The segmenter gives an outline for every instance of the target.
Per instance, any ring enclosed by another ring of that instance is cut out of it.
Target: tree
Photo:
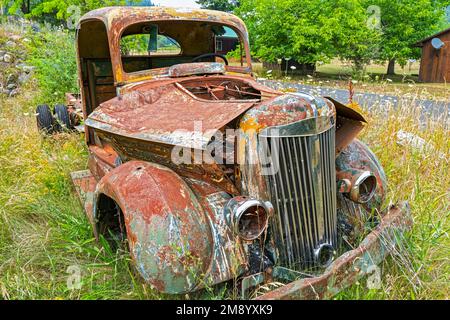
[[[83,14],[94,9],[107,6],[120,5],[129,5],[142,2],[142,0],[0,0],[4,4],[9,6],[8,13],[13,15],[20,12],[30,18],[36,18],[38,19],[48,17],[53,18],[53,20],[65,20],[76,14]]]
[[[316,15],[314,14],[316,1],[310,0],[301,1],[293,0],[243,0],[235,12],[245,21],[249,31],[253,52],[255,56],[269,62],[275,62],[279,59],[290,57],[301,63],[314,63],[319,60],[325,59],[331,53],[327,44],[330,39],[329,34],[326,30],[322,30],[321,25],[312,23]]]
[[[331,9],[327,14],[327,21],[330,28],[337,25],[340,26],[334,28],[333,46],[335,50],[335,55],[341,58],[352,62],[353,68],[355,73],[360,74],[364,71],[365,66],[373,60],[378,58],[379,54],[379,47],[381,40],[381,33],[377,26],[376,22],[370,19],[371,10],[365,7],[360,0],[334,0]]]
[[[380,25],[382,34],[379,49],[379,59],[383,61],[388,61],[388,67],[387,74],[391,76],[395,72],[394,68],[396,60],[400,65],[404,66],[409,58],[416,58],[420,56],[420,49],[412,47],[414,43],[444,28],[445,26],[445,8],[449,5],[450,1],[446,0],[399,0],[395,1],[389,0],[364,0],[367,6],[372,5],[377,6],[379,10]]]
[[[252,53],[257,57],[269,62],[273,62],[281,58],[290,57],[300,63],[307,64],[314,64],[318,61],[327,61],[336,56],[351,59],[360,68],[363,63],[372,57],[373,47],[379,33],[367,27],[367,17],[366,12],[360,0],[329,0],[325,1],[309,0],[242,0],[240,6],[235,11],[246,23],[250,33],[250,39],[252,47]]]
[[[7,0],[0,0],[0,3],[2,8],[6,8],[10,14],[14,14],[19,13],[26,14],[30,13],[32,5],[37,1],[25,0],[13,0],[15,1]]]
[[[200,8],[215,10],[223,11],[228,12],[232,12],[235,8],[239,6],[239,1],[237,0],[197,0],[196,2],[202,7]]]

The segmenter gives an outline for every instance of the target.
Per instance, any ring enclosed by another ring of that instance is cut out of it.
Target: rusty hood
[[[119,135],[129,138],[199,149],[205,149],[212,136],[216,132],[251,108],[258,101],[252,100],[204,100],[193,95],[176,82],[168,82],[161,81],[161,85],[145,89],[145,85],[140,89],[122,95],[105,102],[93,111],[85,121],[85,125],[108,134]]]

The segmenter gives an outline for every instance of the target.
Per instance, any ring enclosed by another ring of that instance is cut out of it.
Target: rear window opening
[[[139,23],[131,25],[124,30],[120,39],[120,50],[123,70],[127,73],[141,72],[148,70],[166,68],[178,64],[197,62],[215,62],[224,63],[223,59],[217,57],[212,54],[228,57],[234,64],[243,67],[245,52],[242,40],[236,31],[225,25],[200,21],[157,21]]]
[[[152,42],[152,36],[149,34],[132,34],[134,35],[129,35],[122,38],[120,46],[122,56],[141,56],[164,55],[179,55],[181,52],[181,46],[173,39],[167,36],[161,35],[156,35],[156,42]]]

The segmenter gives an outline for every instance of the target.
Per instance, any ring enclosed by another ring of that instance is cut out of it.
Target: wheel
[[[44,132],[47,133],[53,133],[54,131],[54,119],[52,114],[48,105],[44,104],[43,105],[39,105],[36,110],[37,124],[39,130]]]
[[[54,113],[57,120],[61,129],[72,129],[72,127],[70,119],[70,115],[66,106],[61,104],[57,104],[54,109]]]

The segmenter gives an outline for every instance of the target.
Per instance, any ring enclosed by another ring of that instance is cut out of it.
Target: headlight
[[[265,202],[258,200],[239,196],[229,200],[225,207],[225,215],[227,223],[231,227],[235,234],[245,240],[253,240],[259,237],[267,228],[269,216],[273,213],[273,207],[270,202]]]
[[[373,173],[369,171],[362,171],[354,170],[348,171],[344,170],[337,173],[339,192],[344,194],[353,201],[361,204],[366,203],[371,200],[375,193],[377,185],[377,180]]]

